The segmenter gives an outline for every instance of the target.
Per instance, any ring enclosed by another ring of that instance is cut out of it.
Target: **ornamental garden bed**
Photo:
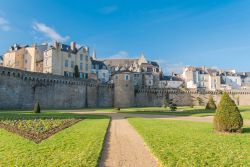
[[[48,138],[54,134],[64,129],[69,127],[82,120],[83,119],[69,118],[65,119],[51,118],[38,118],[34,119],[12,119],[0,120],[0,128],[4,128],[6,130],[10,132],[15,133],[23,137],[33,141],[36,143],[40,143],[43,140]]]

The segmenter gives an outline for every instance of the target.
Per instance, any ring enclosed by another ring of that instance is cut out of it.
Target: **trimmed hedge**
[[[241,132],[243,124],[243,119],[240,113],[238,108],[235,103],[225,91],[222,96],[214,117],[214,129],[220,132]]]
[[[212,96],[209,96],[209,99],[205,109],[211,109],[216,110],[217,108],[217,107]]]
[[[40,113],[41,112],[40,107],[40,106],[39,102],[35,102],[37,103],[35,104],[33,112],[36,113]]]

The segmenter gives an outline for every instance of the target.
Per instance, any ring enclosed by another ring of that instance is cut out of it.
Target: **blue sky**
[[[148,59],[159,61],[165,72],[177,71],[185,65],[193,65],[198,66],[203,65],[228,69],[236,69],[239,71],[250,71],[250,0],[136,0],[66,0],[18,0],[14,1],[2,0],[0,3],[0,53],[3,54],[13,43],[26,44],[49,42],[56,40],[68,43],[75,41],[80,44],[86,44],[92,48],[95,47],[99,58],[110,57],[137,57],[142,51]]]

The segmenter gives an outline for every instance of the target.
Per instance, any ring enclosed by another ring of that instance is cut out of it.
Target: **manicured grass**
[[[174,112],[170,111],[169,108],[159,107],[140,107],[122,108],[119,110],[117,110],[113,108],[88,108],[80,109],[60,110],[43,110],[43,112],[48,113],[62,112],[66,113],[70,115],[70,112],[119,112],[126,113],[145,114],[161,114],[166,115],[185,116],[196,116],[200,117],[205,116],[213,116],[215,112],[214,110],[205,110],[205,106],[195,106],[192,108],[189,106],[178,106],[176,111]],[[250,119],[250,106],[239,106],[239,108],[241,112],[244,119]],[[9,113],[9,117],[14,112],[15,117],[19,111],[0,111],[0,118],[2,117],[1,115],[5,113]],[[22,113],[24,112],[33,116],[36,116],[36,114],[33,114],[29,111],[22,111]],[[45,118],[47,114],[42,113]]]
[[[195,106],[192,108],[188,106],[182,106],[177,108],[177,111],[173,112],[161,107],[156,107],[150,108],[152,107],[146,108],[134,108],[122,109],[118,112],[132,113],[137,114],[154,114],[165,115],[184,116],[194,116],[201,117],[208,116],[212,116],[215,114],[215,110],[206,110],[204,106]],[[244,119],[250,119],[250,106],[239,106],[239,108]]]
[[[213,132],[212,124],[206,123],[201,123],[185,121],[162,120],[158,120],[138,118],[129,118],[129,121],[135,128],[144,139],[146,143],[149,147],[152,152],[159,160],[164,166],[250,166],[250,151],[249,147],[250,143],[250,128],[244,129],[245,133],[239,134],[221,134]]]
[[[21,112],[15,113],[5,112],[0,114],[0,119],[19,118],[31,119],[38,118],[46,118],[51,117],[60,119],[61,118],[84,118],[83,120],[70,127],[59,132],[38,144],[30,140],[24,138],[20,136],[0,128],[0,166],[89,166],[97,166],[98,160],[102,147],[104,138],[109,121],[109,118],[102,116],[85,116],[73,114],[61,113],[47,113],[35,114],[26,112],[26,113]]]

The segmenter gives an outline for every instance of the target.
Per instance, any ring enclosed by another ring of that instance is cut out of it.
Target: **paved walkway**
[[[156,158],[152,155],[146,145],[145,145],[143,140],[125,118],[129,117],[133,117],[150,118],[158,119],[181,120],[185,120],[197,122],[213,122],[213,116],[202,117],[182,116],[157,115],[151,114],[141,114],[125,113],[103,112],[73,112],[76,113],[81,114],[102,115],[106,115],[111,117],[111,124],[107,136],[102,154],[101,159],[99,166],[102,167],[152,167],[161,166],[157,162]],[[244,120],[244,125],[250,125],[250,120]]]

